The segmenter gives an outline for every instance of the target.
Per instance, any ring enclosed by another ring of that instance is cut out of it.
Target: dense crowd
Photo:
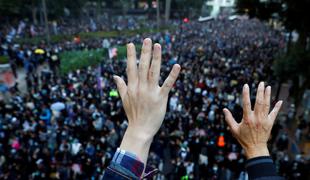
[[[168,102],[168,108],[164,123],[154,140],[151,149],[148,164],[159,169],[158,179],[247,179],[244,167],[245,157],[241,148],[231,135],[225,123],[222,110],[225,106],[231,109],[239,121],[242,117],[240,94],[243,84],[248,83],[254,96],[254,90],[259,81],[264,81],[271,85],[275,84],[271,66],[275,56],[285,48],[285,40],[282,32],[274,30],[257,20],[219,20],[200,23],[195,22],[180,23],[176,30],[151,34],[138,35],[131,37],[121,37],[102,40],[76,42],[62,42],[48,46],[44,44],[36,46],[28,45],[9,45],[1,50],[3,54],[7,54],[15,60],[20,59],[20,63],[27,67],[27,94],[21,95],[17,89],[12,90],[9,102],[0,101],[0,179],[100,179],[120,142],[127,125],[126,117],[112,77],[115,74],[125,76],[126,61],[106,58],[97,66],[76,70],[62,76],[58,72],[60,61],[57,57],[57,64],[53,64],[52,53],[57,56],[59,52],[74,49],[101,48],[107,43],[113,45],[124,45],[128,42],[141,43],[144,36],[148,36],[155,42],[159,42],[163,47],[162,79],[167,76],[173,64],[178,63],[182,66],[181,74],[174,87]],[[270,145],[271,153],[276,163],[280,174],[291,179],[306,179],[309,162],[299,154],[292,157],[289,153],[289,139],[285,122],[280,121],[274,126]],[[36,70],[38,59],[49,62],[50,68],[43,68],[42,73]],[[33,51],[37,46],[51,53],[40,56],[33,55]],[[304,123],[303,128],[310,125]]]
[[[51,20],[48,24],[48,30],[51,35],[71,35],[78,34],[82,32],[111,31],[135,30],[145,28],[156,28],[156,23],[152,21],[146,24],[146,19],[141,16],[111,16],[105,15],[97,18],[80,18],[77,20],[69,19]],[[7,41],[11,42],[15,39],[29,38],[45,36],[46,35],[46,31],[44,23],[39,23],[35,24],[31,22],[27,19],[17,21],[15,20],[12,21],[3,17],[0,19],[4,22],[0,28],[0,35],[4,36]]]

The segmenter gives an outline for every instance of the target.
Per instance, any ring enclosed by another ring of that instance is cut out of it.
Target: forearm
[[[123,137],[120,147],[120,149],[127,151],[134,154],[146,165],[147,160],[149,152],[149,151],[153,138],[148,135],[133,129],[130,129],[130,127],[128,127]]]
[[[118,76],[114,75],[113,77],[116,83],[119,94],[122,100],[123,105],[128,121],[129,125],[123,137],[120,147],[115,154],[112,161],[111,166],[115,165],[115,167],[112,171],[116,169],[121,169],[125,168],[125,174],[132,174],[129,172],[134,172],[135,178],[141,179],[143,174],[148,176],[156,172],[156,170],[147,170],[146,165],[150,147],[154,136],[160,127],[163,121],[165,115],[169,92],[173,86],[177,78],[181,68],[179,64],[174,65],[168,77],[164,82],[162,86],[159,85],[161,58],[161,47],[158,43],[152,47],[152,40],[148,38],[143,41],[143,44],[138,68],[137,66],[136,52],[134,44],[130,43],[127,46],[127,73],[128,83],[126,84],[124,80]],[[126,173],[127,170],[131,171]]]

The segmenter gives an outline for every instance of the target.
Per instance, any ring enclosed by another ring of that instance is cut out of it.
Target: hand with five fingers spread
[[[159,129],[163,121],[165,115],[169,92],[176,80],[180,71],[180,67],[178,64],[174,65],[168,77],[164,82],[164,84],[160,87],[158,83],[160,78],[161,56],[161,48],[160,44],[155,44],[153,48],[151,39],[147,38],[143,43],[139,65],[137,66],[135,46],[131,43],[127,45],[127,75],[128,79],[127,86],[123,79],[118,76],[114,76],[115,81],[129,122],[129,124],[122,141],[120,148],[135,154],[138,155],[145,164],[146,162],[150,146],[154,136]]]
[[[249,87],[246,83],[243,88],[242,98],[243,106],[243,117],[241,122],[237,123],[228,109],[224,108],[225,119],[233,135],[238,141],[241,145],[245,151],[246,155],[248,159],[260,156],[269,156],[269,152],[267,146],[267,142],[270,136],[271,130],[277,115],[282,105],[282,101],[278,101],[272,111],[269,114],[270,108],[271,88],[269,85],[266,89],[263,82],[261,82],[258,87],[254,109],[252,111],[251,107]]]

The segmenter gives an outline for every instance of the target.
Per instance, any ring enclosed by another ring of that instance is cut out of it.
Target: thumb
[[[122,99],[123,99],[123,98],[125,95],[127,91],[127,86],[123,79],[120,77],[116,75],[113,75],[113,78],[117,86],[118,91]]]
[[[278,101],[272,111],[270,112],[269,117],[273,122],[274,122],[278,113],[281,108],[283,101]]]
[[[165,81],[164,82],[161,88],[162,93],[168,96],[169,92],[172,88],[179,74],[181,69],[180,65],[176,64],[175,64],[172,69],[169,75]]]

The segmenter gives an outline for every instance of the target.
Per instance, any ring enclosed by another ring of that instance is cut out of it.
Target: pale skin
[[[269,152],[267,147],[267,143],[270,136],[271,130],[275,121],[277,115],[282,105],[282,101],[278,101],[272,111],[269,113],[270,109],[271,87],[267,86],[265,89],[264,82],[260,82],[258,87],[254,109],[252,110],[251,106],[250,97],[249,86],[246,84],[244,85],[242,94],[243,112],[243,117],[240,123],[236,122],[231,113],[227,108],[224,108],[225,119],[233,135],[238,141],[241,145],[245,151],[246,156],[248,159],[253,158],[260,156],[269,156]]]
[[[152,40],[148,38],[143,41],[142,49],[139,66],[137,66],[136,52],[134,44],[130,43],[127,46],[127,76],[128,80],[127,84],[120,76],[114,76],[115,81],[128,119],[129,124],[122,141],[120,147],[123,150],[136,154],[145,165],[153,138],[159,129],[163,121],[165,116],[169,92],[172,88],[179,74],[181,67],[177,64],[174,65],[169,75],[161,87],[159,84],[161,60],[161,46],[157,44],[152,45]],[[224,109],[225,118],[234,136],[239,142],[244,149],[248,158],[269,155],[267,147],[267,143],[274,121],[283,101],[279,101],[269,114],[271,87],[265,88],[263,83],[259,84],[254,110],[252,111],[250,102],[249,89],[246,84],[243,89],[243,118],[240,124],[237,123],[228,109]]]
[[[136,53],[134,44],[131,43],[127,45],[127,75],[128,79],[127,86],[123,79],[118,76],[114,76],[117,86],[128,120],[129,124],[122,141],[120,148],[138,155],[141,161],[146,164],[147,159],[150,146],[154,136],[159,129],[163,121],[166,111],[169,91],[170,91],[177,78],[181,68],[179,64],[174,65],[169,75],[161,87],[159,84],[161,61],[161,48],[160,44],[155,44],[152,46],[152,40],[148,38],[144,40],[139,64],[137,67]]]

